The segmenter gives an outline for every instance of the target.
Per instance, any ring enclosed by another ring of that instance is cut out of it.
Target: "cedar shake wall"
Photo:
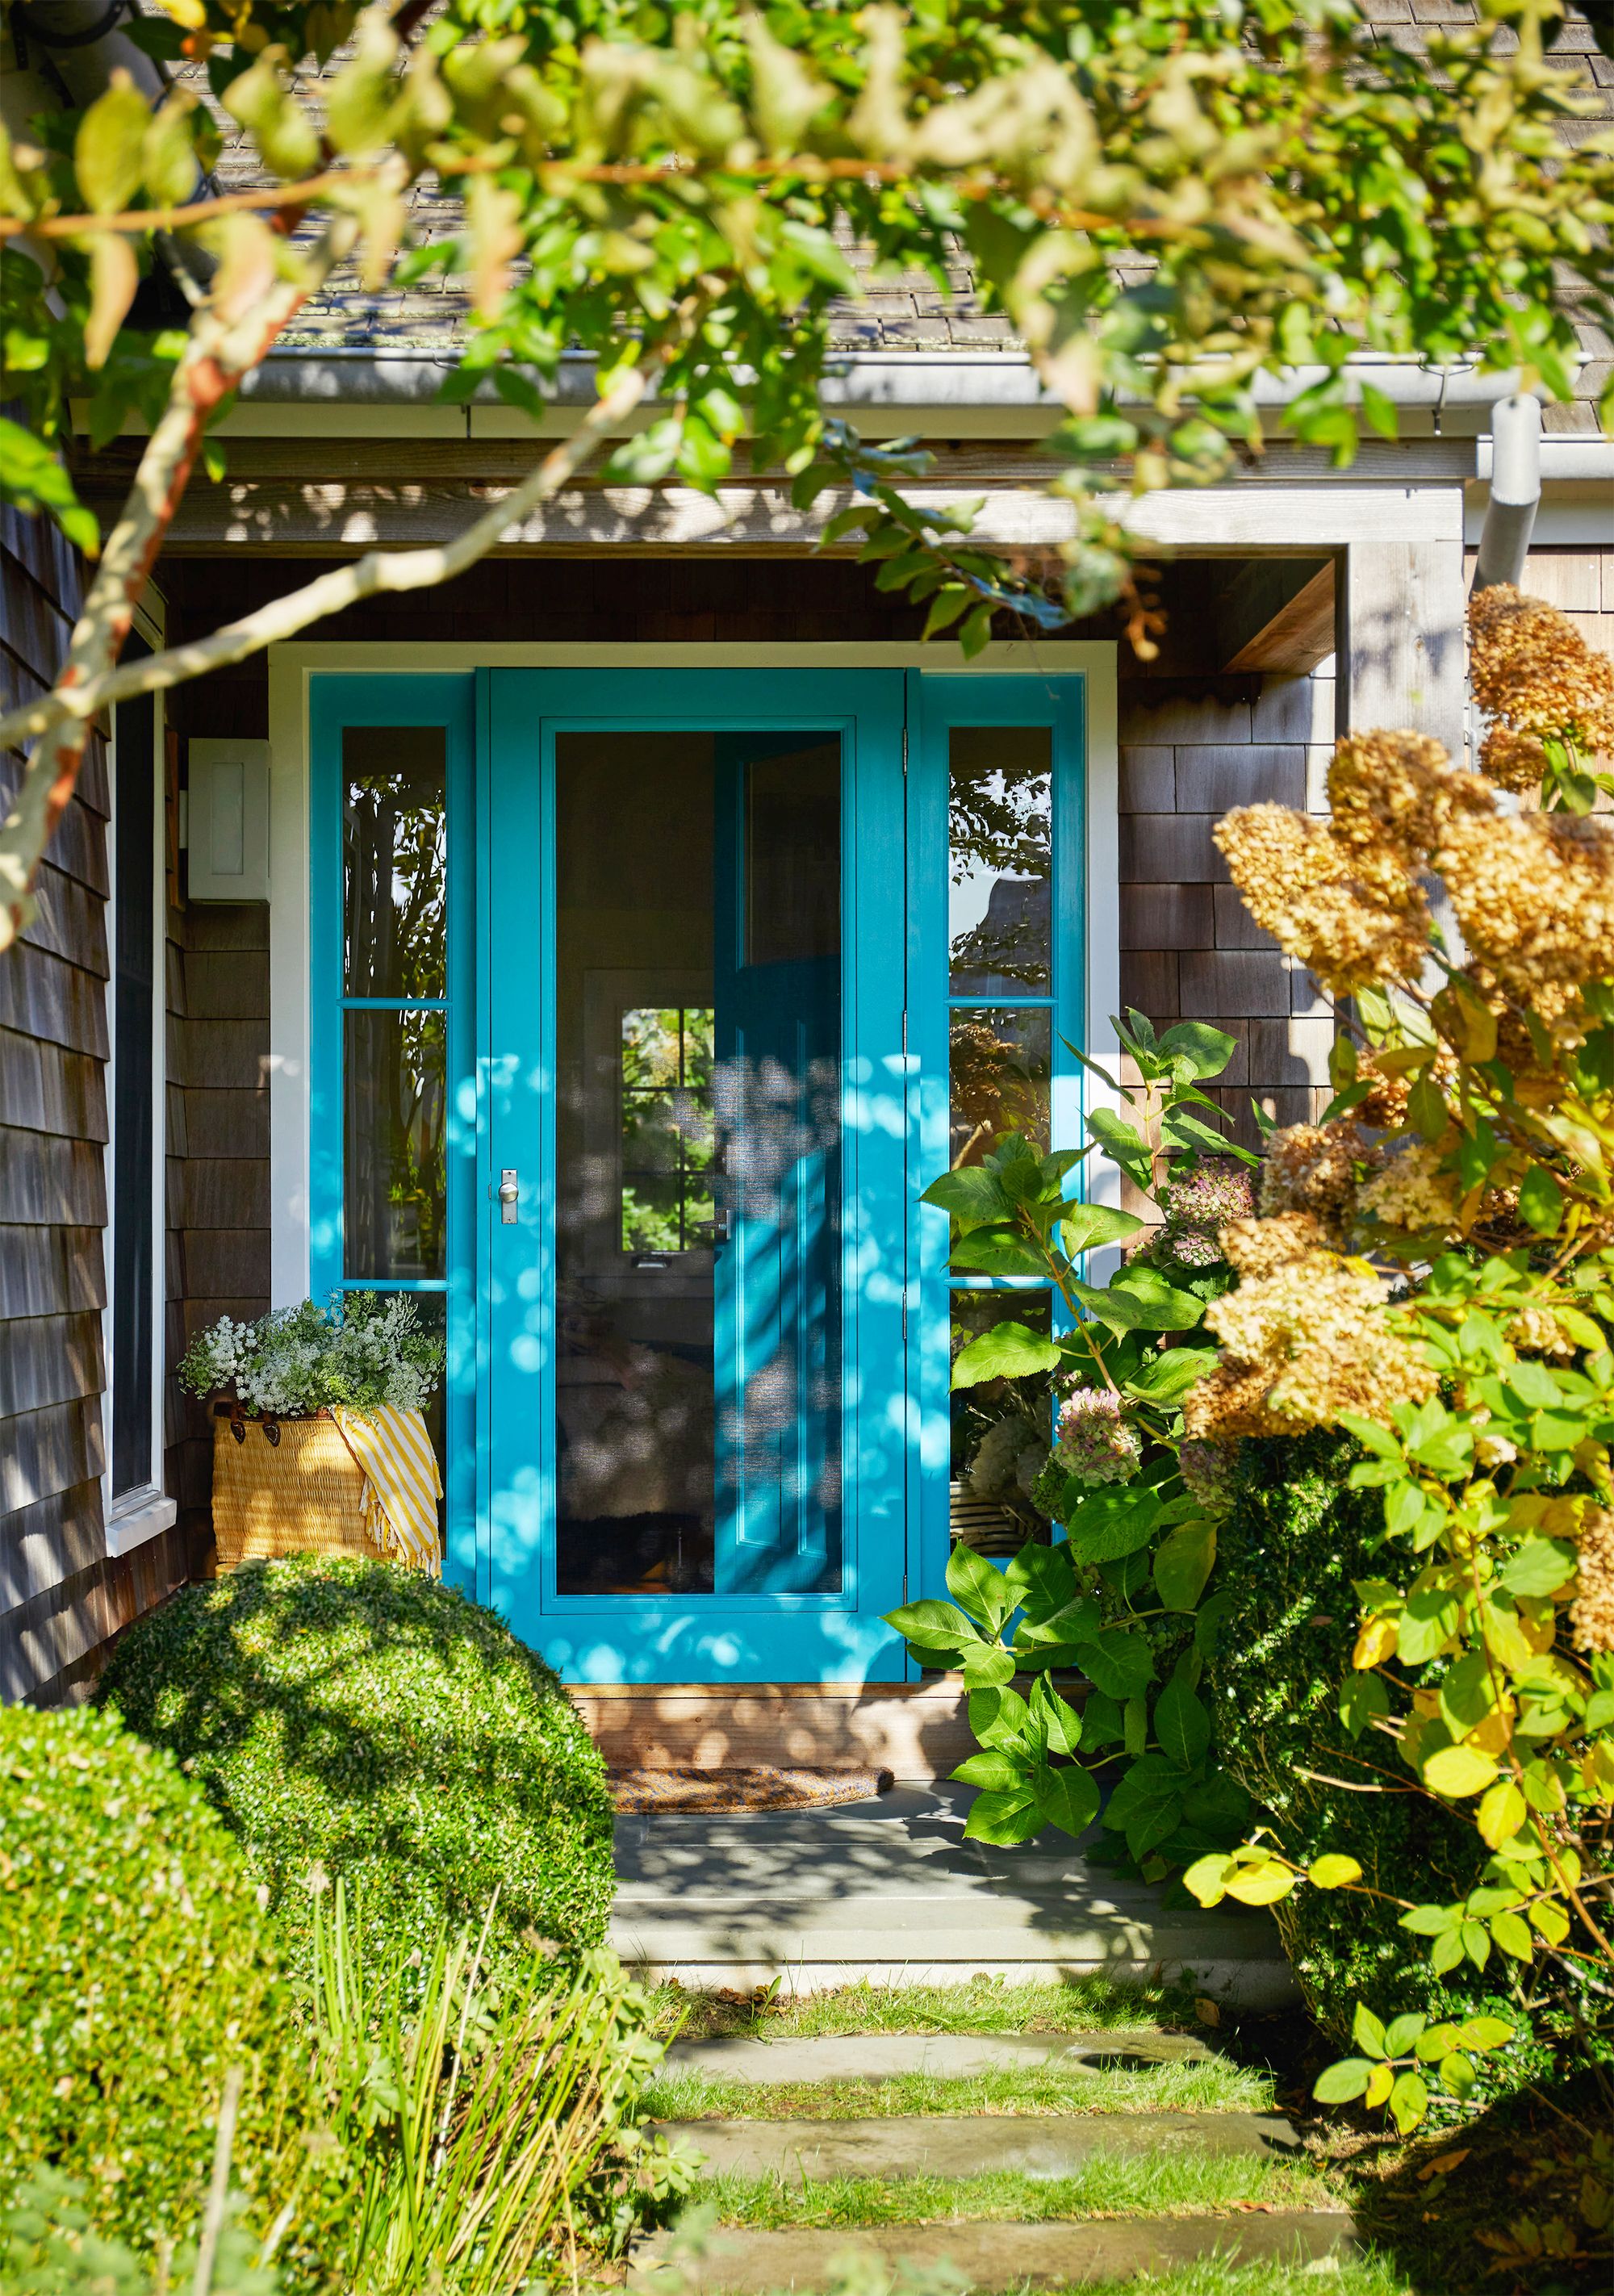
[[[19,944],[0,958],[0,1699],[53,1702],[80,1692],[107,1637],[185,1576],[183,1542],[170,1530],[119,1558],[108,1555],[102,1513],[105,1267],[102,1232],[106,1222],[108,780],[105,742],[92,735],[74,798],[53,838],[37,884],[40,914]],[[0,508],[0,688],[10,700],[42,689],[64,653],[79,578],[73,555],[52,524]],[[1,796],[13,791],[21,760],[13,753],[0,761]]]

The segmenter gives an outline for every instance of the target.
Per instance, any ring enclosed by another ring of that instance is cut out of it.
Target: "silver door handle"
[[[517,1169],[508,1168],[502,1169],[496,1193],[501,1209],[501,1224],[517,1224],[519,1218],[520,1186]]]
[[[712,1224],[712,1237],[714,1248],[732,1241],[732,1214],[726,1208],[715,1210]]]

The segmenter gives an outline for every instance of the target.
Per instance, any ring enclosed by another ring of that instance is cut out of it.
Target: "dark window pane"
[[[1052,976],[1051,732],[1046,727],[954,727],[949,736],[949,931],[952,995],[979,996],[1036,994],[1049,988]]]
[[[446,734],[441,726],[348,727],[343,734],[344,992],[352,996],[441,997],[445,995],[447,837]]]
[[[1005,1135],[1023,1133],[1040,1154],[1047,1152],[1049,1141],[1052,1017],[1047,1008],[954,1008],[950,1014],[950,1165],[977,1164]]]
[[[835,1590],[840,1585],[839,1193],[840,915],[839,750],[797,735],[575,732],[557,736],[557,1300],[558,1586],[564,1595]]]
[[[746,766],[746,962],[757,966],[837,955],[840,945],[840,762],[839,740],[823,741],[788,754],[754,759]]]
[[[153,1322],[154,1302],[153,1160],[155,1150],[155,1095],[153,1070],[156,782],[155,703],[149,696],[117,706],[114,821],[116,856],[113,1221],[111,1489],[114,1497],[151,1485],[153,1478]],[[150,651],[133,636],[125,648],[129,659]]]
[[[1047,1540],[1049,1521],[1031,1498],[1031,1488],[1050,1456],[1052,1414],[1050,1384],[1046,1374],[989,1380],[951,1390],[951,1526],[954,1541],[988,1554],[1013,1554],[1030,1538]],[[1045,1338],[1051,1331],[1051,1303],[1048,1292],[965,1292],[950,1294],[952,1357],[993,1325],[1012,1321]]]
[[[350,1011],[345,1014],[345,1210],[344,1273],[350,1278],[441,1279],[446,1268],[445,1015],[431,1011]]]

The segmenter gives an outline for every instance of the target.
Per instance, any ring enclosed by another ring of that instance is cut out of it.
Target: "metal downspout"
[[[1519,585],[1523,574],[1542,490],[1542,417],[1540,406],[1533,397],[1518,394],[1498,400],[1493,409],[1493,455],[1489,499],[1483,525],[1472,589],[1475,593],[1497,585]]]

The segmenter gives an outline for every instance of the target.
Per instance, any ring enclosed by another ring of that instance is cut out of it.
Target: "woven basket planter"
[[[298,1553],[359,1554],[374,1560],[379,1551],[365,1532],[362,1509],[365,1479],[334,1419],[327,1414],[269,1422],[233,1417],[227,1406],[218,1406],[216,1418],[212,1505],[218,1570],[232,1570],[246,1562]]]

